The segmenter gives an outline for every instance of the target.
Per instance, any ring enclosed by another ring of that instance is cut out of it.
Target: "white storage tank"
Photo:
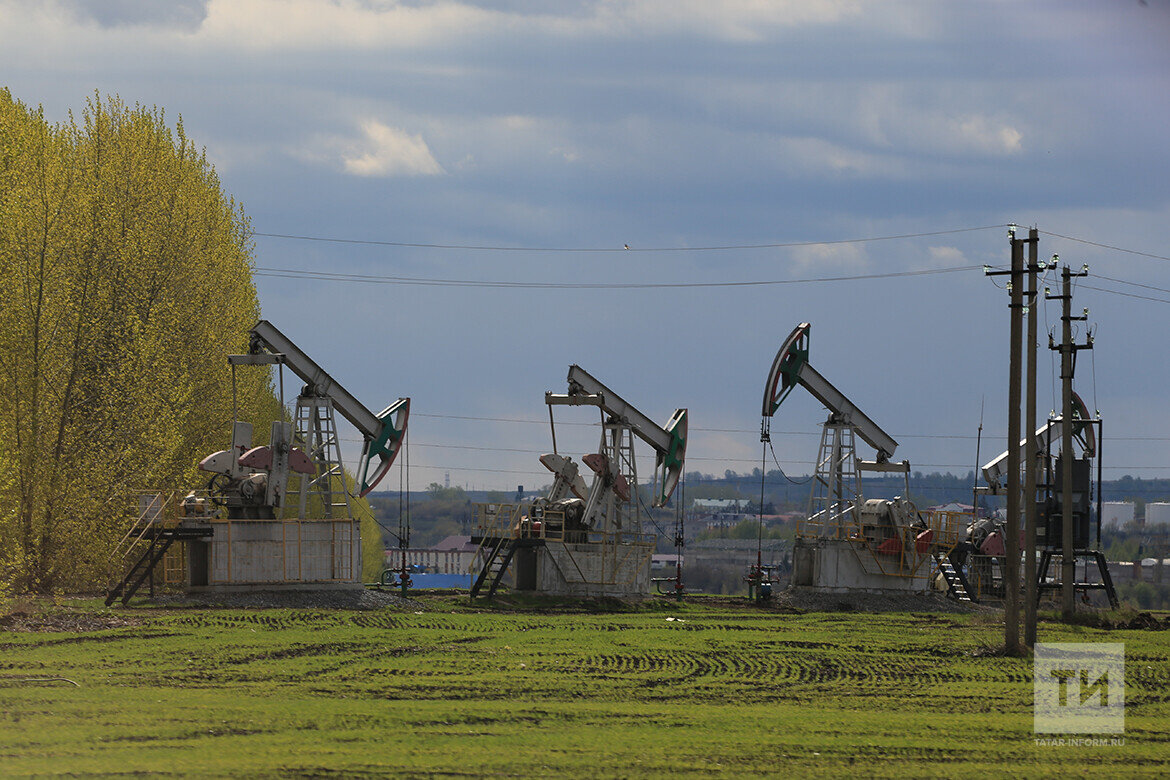
[[[1170,503],[1163,502],[1146,503],[1145,526],[1165,525],[1170,524]]]
[[[1135,504],[1131,502],[1113,501],[1102,503],[1102,528],[1119,528],[1131,523],[1135,517]]]

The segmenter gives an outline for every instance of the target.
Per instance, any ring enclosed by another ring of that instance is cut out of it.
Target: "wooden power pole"
[[[1005,609],[1005,653],[1012,654],[1019,652],[1019,562],[1020,500],[1021,496],[1019,443],[1021,434],[1020,403],[1022,367],[1021,363],[1023,296],[1023,240],[1011,237],[1012,286],[1010,304],[1011,317],[1010,334],[1010,354],[1008,443],[1009,460],[1004,579]]]
[[[1026,470],[1024,492],[1025,512],[1024,621],[1024,645],[1030,649],[1035,646],[1037,632],[1037,561],[1036,556],[1037,534],[1037,484],[1036,480],[1038,447],[1034,432],[1037,426],[1036,413],[1037,353],[1037,274],[1048,267],[1038,265],[1038,228],[1031,227],[1027,241],[1029,245],[1027,304],[1027,336],[1025,410],[1024,434],[1026,441],[1024,464]]]
[[[1020,624],[1019,600],[1020,596],[1019,564],[1020,560],[1020,503],[1022,492],[1020,481],[1020,455],[1021,425],[1020,402],[1022,378],[1021,356],[1023,336],[1023,284],[1024,266],[1023,247],[1025,240],[1016,238],[1014,223],[1008,230],[1011,249],[1011,271],[985,271],[989,275],[1009,274],[1010,347],[1009,358],[1008,422],[1005,549],[1003,580],[1004,588],[1005,652],[1010,655],[1020,652],[1019,632]]]

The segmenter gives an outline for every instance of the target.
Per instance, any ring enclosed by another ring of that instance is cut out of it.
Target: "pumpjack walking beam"
[[[798,384],[803,386],[835,416],[852,426],[858,435],[877,452],[877,464],[886,464],[893,455],[898,445],[896,440],[875,423],[822,375],[809,364],[809,339],[811,324],[806,322],[798,325],[782,345],[775,358],[766,383],[762,412],[764,418],[772,418],[782,402]]]
[[[630,431],[652,447],[656,454],[655,484],[657,488],[652,506],[659,507],[664,506],[676,488],[683,472],[688,428],[687,409],[676,409],[665,427],[661,427],[575,363],[570,366],[568,377],[569,392],[565,394],[546,393],[546,405],[595,405],[629,427]]]
[[[1096,442],[1090,414],[1081,398],[1074,392],[1072,396],[1072,415],[1071,434],[1080,444],[1086,457],[1093,457],[1096,453]],[[988,484],[988,492],[992,495],[998,495],[1006,492],[1009,452],[1005,451],[981,467],[983,474]],[[1063,441],[1064,427],[1064,416],[1049,421],[1035,430],[1033,442],[1038,453],[1050,453],[1054,443]],[[1022,439],[1019,445],[1019,452],[1024,453],[1028,445],[1028,439]],[[1026,458],[1022,458],[1026,468],[1036,469],[1036,464],[1028,464]]]
[[[909,461],[897,463],[890,461],[898,445],[896,441],[810,365],[809,361],[810,323],[804,322],[795,327],[777,353],[767,379],[762,407],[761,441],[770,442],[770,420],[784,400],[797,385],[802,386],[827,408],[830,417],[823,425],[821,442],[809,505],[809,518],[820,518],[822,536],[827,536],[840,530],[840,522],[850,512],[855,519],[861,499],[860,471],[893,472],[904,474],[908,494]],[[854,434],[875,449],[875,461],[857,461],[854,446]]]
[[[291,370],[306,383],[309,395],[331,399],[334,408],[364,436],[361,463],[358,473],[360,496],[364,496],[376,486],[389,470],[402,447],[409,415],[410,398],[400,398],[378,414],[371,412],[286,336],[268,321],[261,320],[252,328],[250,353],[256,362],[272,362],[273,357]],[[238,363],[247,362],[247,356],[235,356]]]

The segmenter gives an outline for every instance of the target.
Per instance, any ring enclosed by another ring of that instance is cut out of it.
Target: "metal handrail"
[[[897,536],[887,536],[886,539],[898,539],[896,551],[889,553],[878,552],[874,540],[863,525],[852,520],[850,512],[844,511],[828,519],[829,528],[823,520],[825,512],[797,522],[796,537],[806,539],[836,539],[850,541],[867,552],[882,574],[910,578],[933,577],[935,566],[923,566],[937,555],[946,556],[964,536],[966,528],[972,518],[971,513],[944,511],[919,513],[926,525],[896,527]],[[919,536],[924,530],[932,530],[933,534],[924,552],[918,552]]]

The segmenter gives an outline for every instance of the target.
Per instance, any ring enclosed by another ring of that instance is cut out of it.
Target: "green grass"
[[[141,625],[86,632],[0,632],[0,775],[172,773],[178,775],[460,775],[587,776],[763,774],[929,777],[998,775],[1163,776],[1170,772],[1170,636],[1165,632],[1042,624],[1040,641],[1122,641],[1127,649],[1127,726],[1124,746],[1044,746],[1033,741],[1031,661],[991,654],[1003,631],[988,619],[932,614],[782,614],[745,608],[737,602],[675,605],[669,602],[596,614],[543,602],[525,603],[525,611],[471,608],[456,597],[429,599],[424,612],[161,610],[142,608],[110,612],[90,603],[57,611],[139,616]]]

